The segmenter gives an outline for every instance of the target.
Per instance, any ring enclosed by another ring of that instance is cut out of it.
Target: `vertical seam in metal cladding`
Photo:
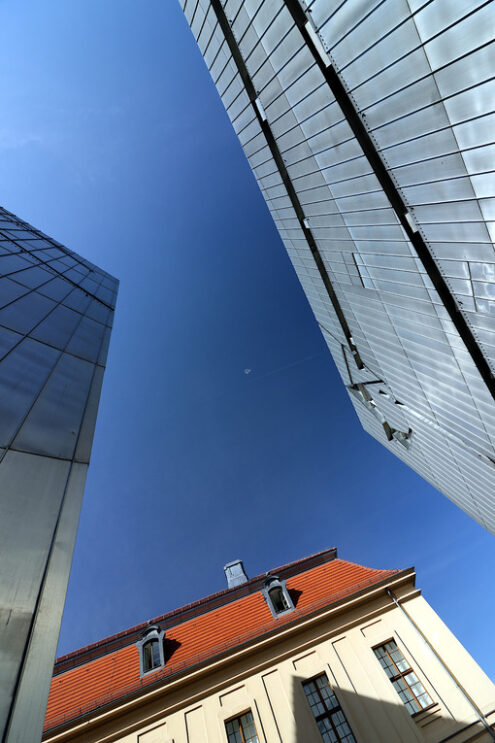
[[[257,102],[258,98],[255,88],[220,0],[210,0],[212,7],[231,53],[257,119],[265,138],[299,222],[301,228],[311,251],[320,275],[354,359],[359,369],[366,368],[353,341],[352,334],[343,311],[312,233],[307,224],[304,212],[287,170],[274,135],[266,118],[264,118]]]
[[[409,210],[379,154],[377,149],[350,97],[329,56],[327,65],[323,59],[306,25],[311,23],[298,0],[282,0],[296,25],[352,131],[399,220],[408,238],[414,247],[423,266],[469,353],[474,363],[493,398],[495,399],[495,379],[489,364],[474,334],[451,293],[449,288],[426,243],[419,231],[414,230],[409,220]],[[311,25],[311,30],[316,33]]]

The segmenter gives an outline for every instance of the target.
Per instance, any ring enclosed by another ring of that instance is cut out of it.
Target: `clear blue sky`
[[[2,73],[2,113],[0,121],[0,204],[121,278],[121,289],[58,652],[67,652],[224,587],[223,564],[241,556],[250,576],[329,546],[337,546],[342,558],[381,568],[416,567],[423,594],[487,672],[495,677],[493,563],[493,537],[362,431],[302,291],[176,0],[1,0],[0,5],[0,58]]]

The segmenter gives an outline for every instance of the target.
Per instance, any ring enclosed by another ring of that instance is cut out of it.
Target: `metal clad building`
[[[312,0],[181,0],[183,9],[364,428],[486,528],[495,533],[495,379],[495,256],[493,244],[495,206],[493,174],[494,146],[495,55],[493,37],[495,10],[491,2],[432,0]]]
[[[0,628],[0,739],[5,743],[26,743],[40,739],[57,641],[108,349],[118,285],[116,279],[0,207]]]

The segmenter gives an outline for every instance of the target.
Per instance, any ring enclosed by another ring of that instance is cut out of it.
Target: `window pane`
[[[236,718],[228,721],[225,724],[226,731],[228,739],[228,743],[259,743],[251,710]]]
[[[316,684],[312,681],[302,685],[306,694],[309,704],[314,715],[316,717],[326,711],[322,703],[319,695],[316,688]]]
[[[331,718],[338,735],[338,740],[342,743],[355,743],[355,740],[345,717],[341,709],[331,715]]]
[[[278,613],[288,610],[289,607],[286,600],[281,587],[273,587],[269,592],[269,596],[273,607],[275,612]]]
[[[146,643],[143,647],[143,670],[146,672],[152,668],[152,649],[150,643]]]
[[[303,683],[303,688],[323,739],[324,743],[355,743],[355,740],[342,709],[326,675],[322,675],[313,680]]]
[[[316,681],[327,710],[332,710],[339,707],[338,701],[330,686],[330,685],[326,676],[321,676],[316,679]]]
[[[396,670],[388,654],[385,650],[385,647],[380,647],[375,649],[375,653],[382,667],[389,678],[393,677],[396,673]]]
[[[160,656],[160,652],[159,643],[160,642],[156,641],[152,643],[153,665],[153,667],[157,667],[160,666],[161,661]]]
[[[317,723],[324,743],[338,743],[338,739],[333,729],[330,721],[328,718],[324,718]]]
[[[143,669],[145,673],[155,668],[160,667],[161,663],[159,645],[158,639],[154,639],[145,643],[142,650],[143,656]]]
[[[405,705],[410,713],[413,714],[416,712],[420,711],[421,707],[415,698],[403,679],[400,678],[392,682],[394,687],[398,693],[401,700]]]
[[[400,672],[404,672],[404,671],[408,670],[409,666],[402,653],[394,643],[395,647],[390,647],[389,652],[393,661],[397,667]],[[388,645],[392,645],[390,642]]]
[[[423,708],[432,704],[432,700],[422,684],[414,673],[410,673],[405,675],[404,679],[410,687],[412,692],[420,704]]]
[[[253,717],[251,712],[248,712],[240,717],[241,723],[242,731],[244,735],[245,743],[258,743],[258,739],[254,723]]]
[[[228,743],[242,743],[242,737],[241,737],[239,720],[235,719],[237,720],[232,720],[226,723],[226,730],[228,738]]]

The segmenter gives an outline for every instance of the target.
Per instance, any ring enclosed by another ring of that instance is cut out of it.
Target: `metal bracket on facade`
[[[267,117],[263,106],[259,97],[257,97],[254,102],[256,106],[257,110],[258,113],[263,122],[267,122]]]
[[[412,214],[410,211],[406,211],[408,212],[405,212],[404,217],[408,224],[411,230],[411,231],[415,233],[419,231],[418,227]]]
[[[309,36],[310,36],[323,64],[327,67],[331,65],[331,61],[320,37],[313,26],[310,20],[305,23],[305,28]]]
[[[412,416],[441,436],[447,438],[458,446],[466,448],[474,456],[495,469],[495,459],[486,452],[475,448],[471,442],[441,426],[396,398],[392,393],[379,390],[379,393],[386,396],[392,404],[407,410],[408,416]],[[413,431],[409,429],[407,433],[391,428],[379,410],[374,399],[366,388],[366,385],[381,383],[387,385],[382,379],[368,381],[351,384],[347,386],[348,391],[352,394],[379,419],[383,426],[388,440],[395,439],[408,448],[411,435]]]
[[[359,383],[347,386],[348,391],[355,397],[375,416],[382,426],[388,441],[396,441],[406,448],[409,448],[411,436],[413,432],[410,427],[406,433],[392,427],[387,421],[382,413],[377,406],[375,401],[365,385],[378,382],[380,380],[375,380],[371,382]]]

